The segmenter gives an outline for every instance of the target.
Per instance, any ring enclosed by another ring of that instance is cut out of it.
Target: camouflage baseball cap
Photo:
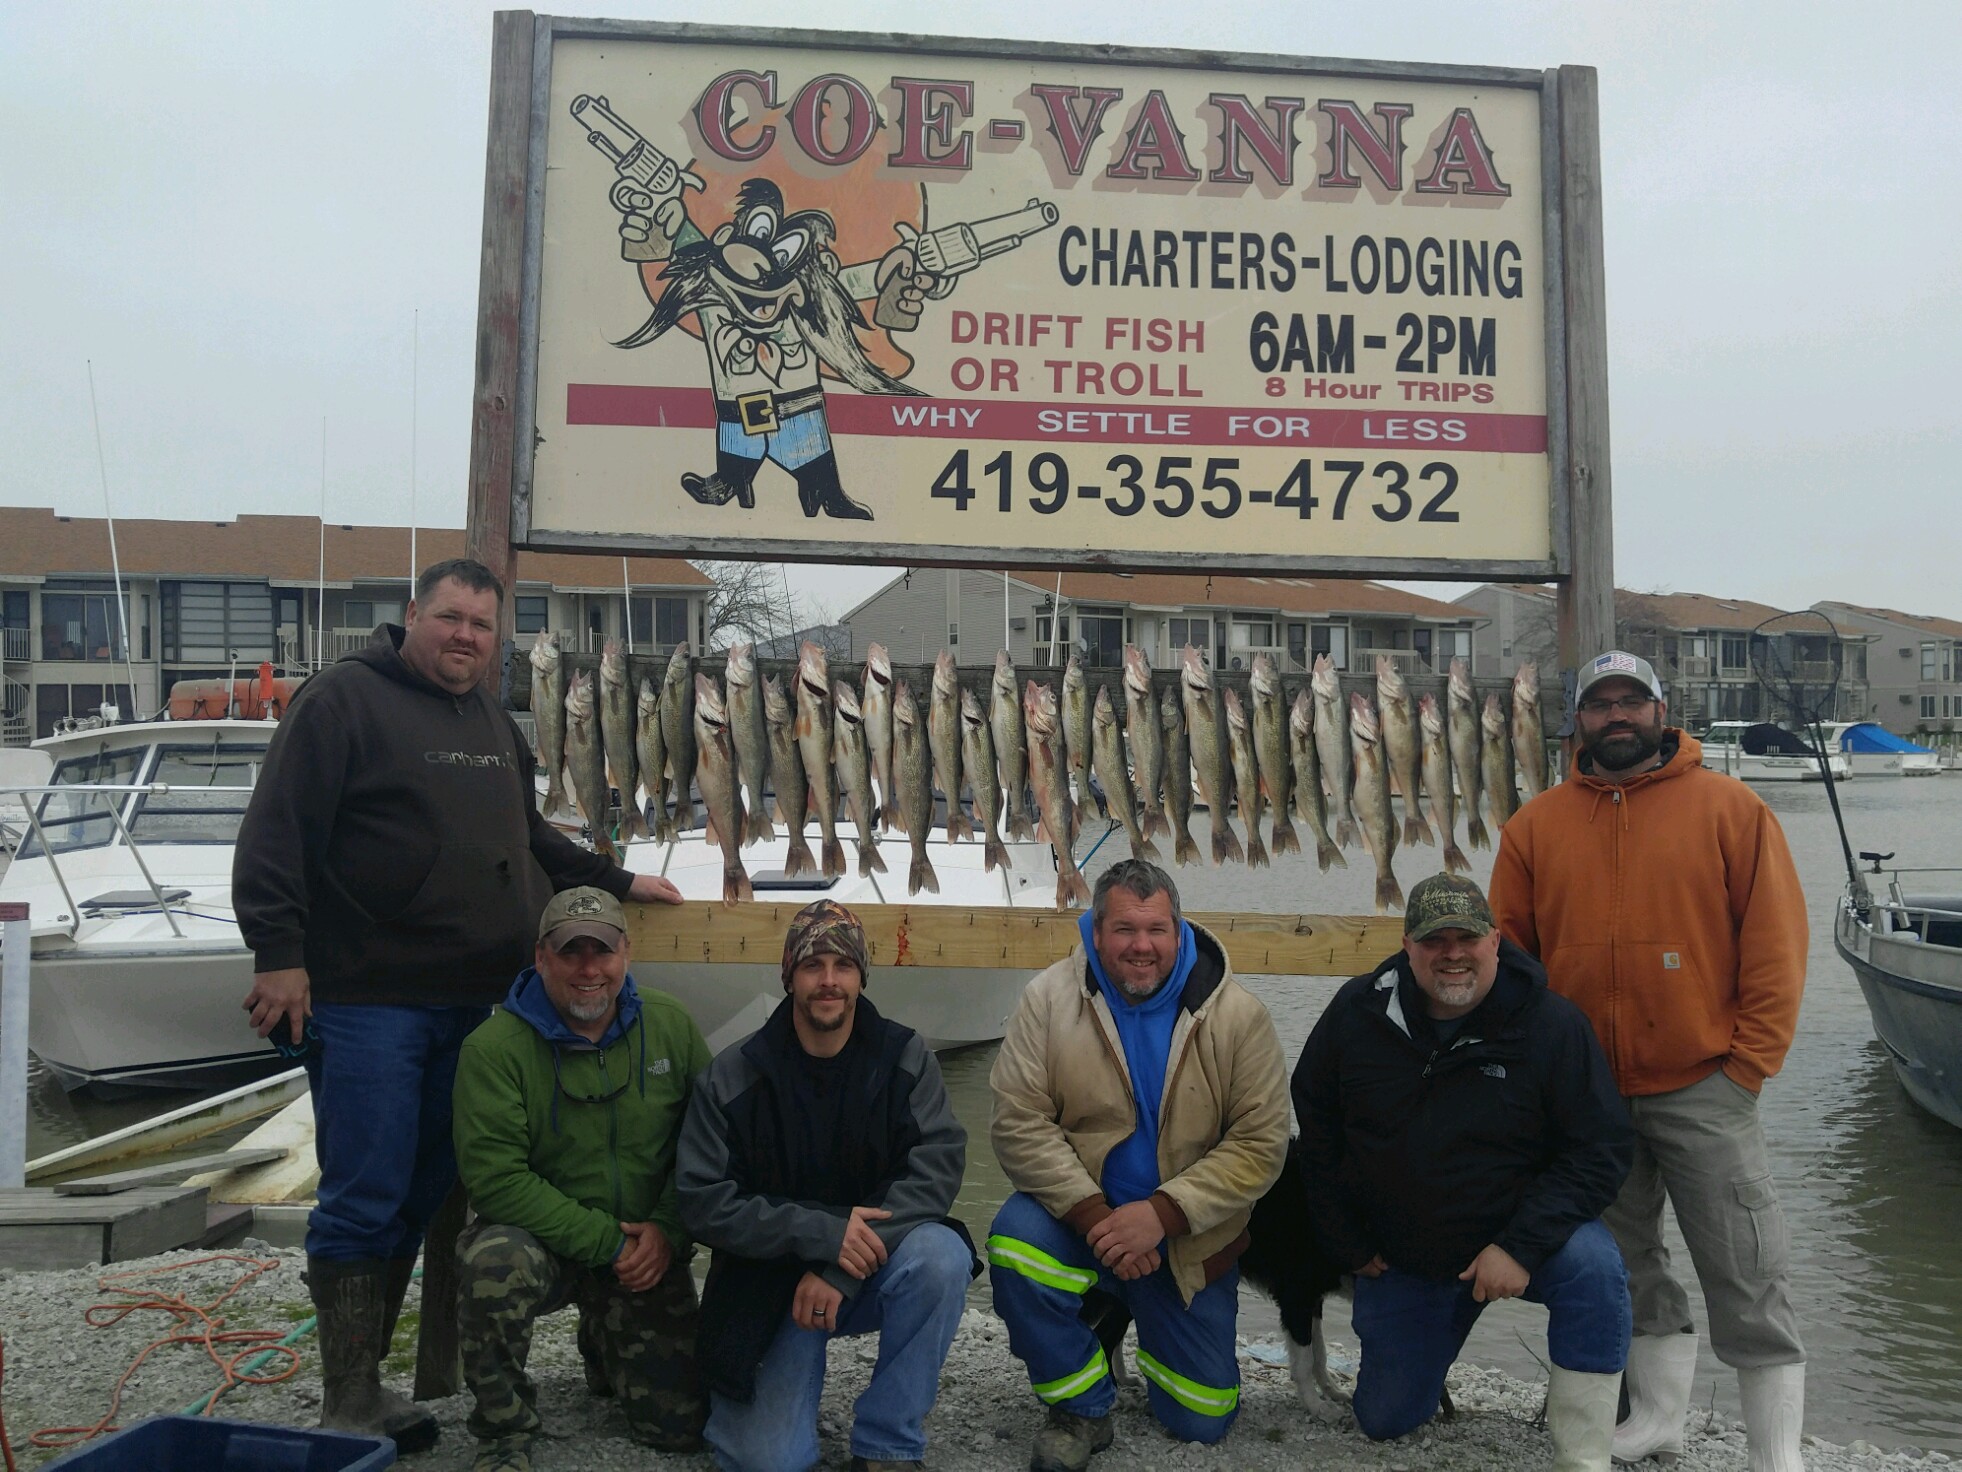
[[[1495,929],[1495,921],[1486,899],[1478,885],[1468,878],[1450,873],[1439,873],[1418,881],[1409,894],[1405,917],[1405,936],[1419,941],[1441,930],[1457,929],[1481,937]]]
[[[580,887],[557,893],[546,907],[539,923],[538,941],[556,952],[562,950],[578,937],[591,938],[613,951],[619,948],[626,929],[626,918],[620,901],[608,892],[594,887]]]
[[[806,906],[793,918],[785,940],[781,970],[783,985],[788,990],[794,972],[803,961],[815,955],[828,953],[837,954],[853,961],[859,971],[862,985],[869,982],[869,951],[862,924],[853,911],[834,900],[820,898]]]
[[[1658,700],[1664,699],[1664,690],[1652,666],[1647,660],[1622,650],[1612,649],[1599,655],[1582,666],[1575,696],[1576,704],[1585,699],[1593,686],[1611,678],[1625,678],[1642,687],[1649,695]]]

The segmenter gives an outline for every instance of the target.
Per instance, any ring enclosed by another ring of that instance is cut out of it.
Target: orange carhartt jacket
[[[1579,771],[1523,806],[1503,828],[1489,896],[1502,932],[1543,961],[1553,989],[1575,1001],[1590,1016],[1624,1096],[1652,1095],[1688,1087],[1721,1067],[1734,1082],[1754,1092],[1779,1068],[1794,1036],[1805,976],[1809,931],[1803,896],[1780,824],[1762,801],[1737,779],[1702,768],[1700,743],[1672,729],[1676,750],[1663,767],[1618,786]]]

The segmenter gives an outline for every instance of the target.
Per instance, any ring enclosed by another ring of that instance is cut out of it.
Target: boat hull
[[[1917,1105],[1956,1128],[1962,1129],[1962,956],[1952,948],[1877,935],[1843,901],[1835,935],[1835,948],[1853,969],[1869,1009],[1877,1038],[1886,1049],[1903,1089]]]

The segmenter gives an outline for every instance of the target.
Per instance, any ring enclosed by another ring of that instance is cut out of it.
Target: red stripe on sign
[[[1200,406],[974,401],[837,392],[827,397],[826,412],[834,436],[959,438],[978,441],[1054,441],[1060,443],[1180,443],[1202,445],[1356,448],[1426,446],[1470,452],[1540,454],[1547,448],[1545,416],[1466,412],[1426,406],[1363,409],[1265,405],[1251,408]],[[567,388],[568,424],[708,429],[717,421],[708,389],[570,383]]]

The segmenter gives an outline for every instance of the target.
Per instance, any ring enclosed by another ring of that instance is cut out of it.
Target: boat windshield
[[[170,787],[170,792],[144,794],[130,822],[131,835],[137,843],[234,843],[249,797],[248,790],[201,790],[253,788],[267,753],[266,743],[216,740],[195,745],[164,745],[150,781]]]
[[[107,804],[126,802],[129,794],[106,794],[78,791],[72,794],[53,791],[40,797],[36,814],[48,844],[56,854],[103,846],[116,839],[116,828]],[[136,781],[149,751],[148,745],[113,747],[105,744],[92,753],[66,758],[56,764],[47,784],[54,786],[130,785]],[[30,830],[17,856],[24,859],[46,856],[39,836]]]

